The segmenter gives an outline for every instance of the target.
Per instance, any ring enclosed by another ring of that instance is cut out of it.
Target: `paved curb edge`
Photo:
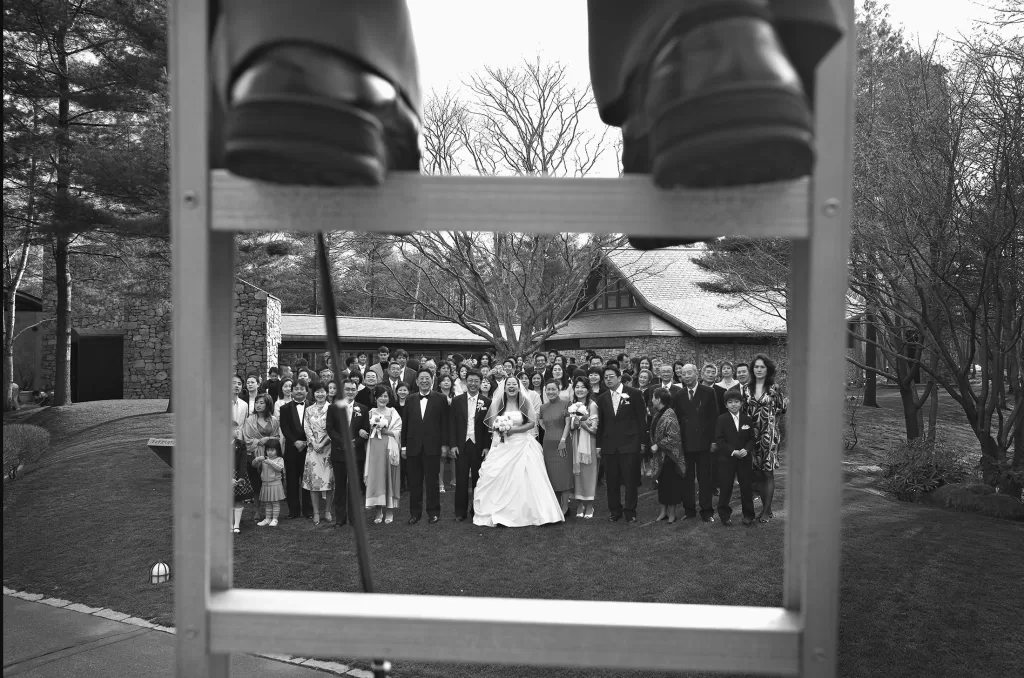
[[[106,608],[91,607],[60,598],[48,597],[42,594],[19,591],[3,586],[3,595],[60,608],[65,608],[75,611],[144,628],[171,634],[175,633],[175,628],[158,625],[141,618]],[[353,668],[337,662],[320,660],[295,656],[266,653],[255,653],[255,656],[286,663],[305,666],[332,673],[341,676],[351,676],[355,678],[373,678],[373,672],[367,669]]]

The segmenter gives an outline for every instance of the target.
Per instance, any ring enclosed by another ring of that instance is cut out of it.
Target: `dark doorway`
[[[72,397],[74,402],[119,399],[123,399],[123,351],[124,337],[120,335],[108,336],[80,336],[78,340],[72,347]]]

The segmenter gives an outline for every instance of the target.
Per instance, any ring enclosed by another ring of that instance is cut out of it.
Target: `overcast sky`
[[[538,53],[545,59],[564,63],[572,80],[584,85],[589,81],[585,0],[517,0],[513,3],[490,0],[409,0],[418,50],[421,82],[425,94],[433,90],[458,89],[469,74],[481,70],[484,65],[511,65]],[[958,31],[970,32],[973,19],[992,17],[992,13],[974,0],[891,0],[890,11],[894,24],[903,25],[908,36],[919,35],[923,43],[930,43],[937,34],[957,35]],[[609,151],[590,176],[617,176],[617,166]],[[596,126],[601,124],[595,113],[588,117],[587,124]]]

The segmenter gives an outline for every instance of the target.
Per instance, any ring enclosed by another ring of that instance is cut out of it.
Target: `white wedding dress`
[[[481,466],[474,496],[474,524],[491,527],[498,525],[517,527],[546,524],[564,521],[564,516],[548,477],[541,446],[530,431],[508,435],[504,443],[500,442],[500,434],[494,433],[492,444]],[[514,410],[508,413],[515,427],[523,424],[522,412]]]

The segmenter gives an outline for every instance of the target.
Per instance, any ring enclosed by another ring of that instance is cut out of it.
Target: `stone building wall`
[[[280,300],[261,289],[241,280],[236,280],[235,289],[235,327],[234,346],[235,360],[234,371],[239,374],[258,373],[262,378],[266,378],[269,367],[277,364],[279,346],[281,342],[281,333]]]
[[[171,335],[171,320],[172,312],[170,299],[141,300],[111,305],[104,316],[76,314],[72,297],[72,330],[84,334],[123,335],[123,391],[125,399],[165,398],[170,396],[172,364]],[[265,377],[269,366],[277,364],[281,333],[280,300],[253,285],[237,280],[235,287],[235,333],[233,340],[236,372],[256,372]],[[56,363],[56,322],[41,324],[42,339],[41,372],[37,383],[52,389]],[[52,283],[43,285],[43,315],[53,317],[56,309],[56,292]]]

